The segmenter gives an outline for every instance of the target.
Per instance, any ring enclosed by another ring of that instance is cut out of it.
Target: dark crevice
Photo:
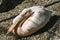
[[[16,7],[14,6],[18,6],[17,5],[22,3],[24,0],[3,0],[1,5],[0,6],[0,13],[9,11],[10,10],[14,8]],[[59,0],[57,1],[56,1],[50,4],[46,5],[43,6],[46,7],[47,7],[60,2],[60,0]]]
[[[57,1],[56,1],[52,3],[45,5],[44,6],[44,7],[48,7],[60,2],[60,0],[59,0]]]
[[[0,6],[0,13],[9,11],[10,10],[14,8],[16,7],[14,6],[18,6],[17,5],[22,3],[24,0],[3,0],[1,5]]]
[[[6,21],[14,18],[18,15],[14,15],[16,16],[13,16],[9,18],[0,20],[0,23],[4,21]]]

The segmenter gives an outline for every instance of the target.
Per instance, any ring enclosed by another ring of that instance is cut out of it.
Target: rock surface
[[[53,16],[53,17],[51,17],[50,21],[45,25],[45,27],[36,32],[36,33],[32,34],[33,35],[27,36],[27,37],[20,37],[19,38],[17,36],[15,37],[15,35],[12,34],[11,35],[6,36],[6,32],[7,32],[7,30],[11,25],[12,24],[12,21],[15,16],[18,15],[20,11],[22,11],[24,8],[31,7],[31,6],[40,5],[44,6],[44,5],[50,4],[50,3],[53,3],[54,1],[58,1],[58,0],[39,0],[37,1],[37,0],[24,0],[25,1],[19,2],[19,1],[15,2],[16,0],[15,0],[10,4],[11,6],[8,5],[8,6],[6,4],[4,4],[0,6],[0,40],[60,40],[60,16],[59,15],[60,15],[60,2],[52,5],[51,6],[47,7],[49,9],[57,12],[56,14],[57,14],[57,16]],[[13,8],[10,8],[11,7],[13,6]],[[7,9],[10,8],[9,10]],[[12,6],[11,4],[13,4]],[[4,18],[5,20],[3,20]],[[14,4],[16,4],[14,5]],[[7,8],[7,7],[9,7]],[[15,2],[15,3],[14,2]],[[5,6],[5,7],[4,6]],[[7,7],[6,6],[7,6]]]

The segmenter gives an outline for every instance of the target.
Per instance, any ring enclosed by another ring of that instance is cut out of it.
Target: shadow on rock
[[[13,16],[9,18],[0,20],[0,23],[4,21],[6,21],[14,18],[18,15],[14,15],[16,16]]]
[[[16,7],[14,6],[18,6],[17,5],[22,3],[24,0],[3,0],[2,4],[0,6],[0,13],[9,11],[10,10],[14,8]]]

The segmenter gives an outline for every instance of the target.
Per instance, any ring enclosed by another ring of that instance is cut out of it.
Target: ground
[[[52,3],[56,1],[57,1],[59,0],[25,0],[21,1],[18,1],[14,3],[14,2],[12,2],[13,4],[12,5],[7,3],[10,3],[10,2],[6,3],[4,7],[4,2],[3,5],[0,5],[0,40],[60,40],[60,2],[58,3],[56,2],[56,4],[54,4],[48,7],[47,8],[51,10],[56,11],[56,15],[51,17],[49,22],[41,29],[35,33],[29,36],[25,37],[19,37],[19,38],[16,36],[12,34],[10,35],[6,35],[7,29],[11,26],[12,22],[13,19],[25,8],[33,6],[42,6]],[[7,4],[8,4],[8,6],[7,8],[6,5]],[[17,2],[18,2],[18,3],[17,4]],[[13,7],[13,5],[14,5],[14,6]],[[4,19],[4,20],[3,21],[3,19]]]

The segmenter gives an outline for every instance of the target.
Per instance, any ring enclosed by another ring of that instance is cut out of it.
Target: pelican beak
[[[8,30],[6,34],[8,35],[13,29],[14,31],[14,28],[18,27],[19,24],[21,28],[23,24],[32,14],[31,11],[28,11],[24,16],[22,20],[15,24],[12,24],[12,25]]]

